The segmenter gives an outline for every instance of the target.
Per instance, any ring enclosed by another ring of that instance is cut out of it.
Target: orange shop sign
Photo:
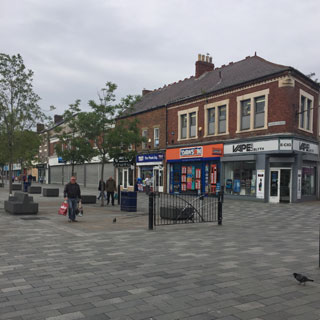
[[[190,158],[206,158],[219,157],[223,155],[223,144],[211,144],[213,145],[198,146],[192,147],[188,147],[169,149],[166,150],[166,159],[169,160],[174,160]]]

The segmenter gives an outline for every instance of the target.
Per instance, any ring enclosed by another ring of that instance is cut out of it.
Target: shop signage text
[[[164,155],[162,154],[146,154],[144,155],[137,155],[137,160],[138,164],[140,162],[162,162],[164,158]]]
[[[227,145],[224,146],[224,152],[225,154],[254,152],[269,151],[278,149],[278,140],[268,140],[266,141],[261,141],[244,143]]]
[[[304,141],[300,140],[294,140],[293,143],[293,148],[294,150],[303,152],[307,153],[318,154],[318,145]]]
[[[288,150],[288,151],[292,150],[292,140],[290,139],[281,139],[279,143],[279,150]]]
[[[203,155],[203,148],[201,147],[191,147],[189,148],[181,148],[180,151],[180,158],[197,157],[202,157]]]

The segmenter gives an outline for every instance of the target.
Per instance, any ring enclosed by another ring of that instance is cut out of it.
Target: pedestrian
[[[116,190],[116,183],[114,179],[110,176],[108,180],[106,182],[107,199],[107,205],[108,205],[110,201],[110,197],[111,195],[112,203],[113,207],[114,205],[114,193]]]
[[[76,177],[72,176],[69,183],[65,185],[64,192],[64,197],[67,202],[68,200],[68,222],[72,222],[70,221],[76,222],[76,211],[78,207],[78,202],[81,201],[81,194],[80,187],[76,182]]]
[[[149,176],[147,176],[145,180],[146,189],[146,193],[148,196],[150,192],[151,180]]]
[[[28,185],[31,186],[33,178],[31,174],[29,174],[27,178],[28,182]]]
[[[105,188],[106,184],[105,183],[102,178],[99,182],[98,190],[100,191],[99,195],[97,198],[99,201],[102,195],[106,201]]]

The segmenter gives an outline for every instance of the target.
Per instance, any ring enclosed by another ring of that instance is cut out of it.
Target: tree
[[[10,56],[6,54],[0,53],[0,131],[3,135],[5,140],[4,146],[8,152],[7,161],[9,164],[9,175],[12,176],[12,166],[15,159],[15,154],[21,146],[18,139],[19,135],[34,128],[37,122],[43,122],[47,117],[41,109],[38,104],[40,97],[34,92],[32,83],[33,79],[33,71],[27,70],[24,64],[23,59],[19,54]],[[12,182],[9,178],[9,192],[12,193]]]
[[[82,164],[92,159],[96,155],[96,151],[92,147],[89,140],[85,137],[79,127],[79,122],[78,117],[81,112],[80,105],[80,100],[76,100],[74,104],[70,104],[68,109],[63,113],[64,125],[56,127],[55,131],[59,139],[59,143],[57,144],[55,148],[57,155],[63,159],[66,163],[70,163],[72,168],[72,176],[75,175],[74,168],[76,164]]]
[[[121,102],[117,104],[115,103],[116,99],[115,92],[117,85],[111,82],[107,82],[105,87],[98,94],[98,102],[92,100],[88,101],[92,111],[90,112],[79,114],[79,120],[81,124],[81,130],[85,135],[88,138],[93,141],[102,167],[101,174],[101,179],[104,180],[104,167],[106,163],[112,159],[118,159],[122,156],[133,161],[136,150],[132,150],[131,145],[139,145],[143,139],[139,133],[136,121],[130,122],[128,121],[119,123],[116,127],[116,119],[126,111],[133,107],[134,104],[139,100],[140,96],[133,96],[129,95],[121,100]],[[104,206],[104,196],[101,199],[101,206]]]

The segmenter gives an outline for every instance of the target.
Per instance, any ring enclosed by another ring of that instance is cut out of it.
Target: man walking
[[[110,194],[112,199],[112,204],[114,207],[114,193],[116,190],[116,183],[114,179],[110,176],[106,183],[107,199],[107,204],[109,204],[110,200]]]
[[[66,201],[68,201],[68,212],[69,220],[67,221],[72,222],[70,221],[76,222],[76,211],[78,207],[78,202],[81,198],[81,194],[80,187],[76,182],[76,177],[72,176],[69,183],[65,185],[64,192],[64,196]]]
[[[101,179],[99,182],[98,191],[99,189],[100,193],[97,199],[100,200],[101,197],[103,196],[106,201],[105,188],[105,182]]]

